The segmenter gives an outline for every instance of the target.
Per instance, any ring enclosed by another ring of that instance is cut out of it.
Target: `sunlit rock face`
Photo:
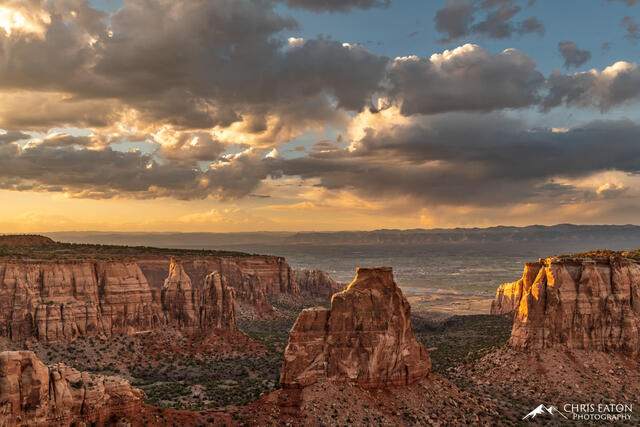
[[[118,418],[133,418],[139,413],[144,399],[144,392],[131,386],[128,381],[117,377],[109,377],[78,371],[63,364],[45,366],[31,351],[6,351],[0,353],[0,425],[8,427],[17,426],[61,426],[97,424],[102,425]]]
[[[637,355],[640,348],[640,266],[633,260],[616,256],[592,258],[548,258],[541,260],[539,269],[533,281],[524,281],[522,294],[515,317],[510,342],[512,346],[527,349],[551,347],[561,345],[570,348],[610,351],[620,351]]]
[[[154,302],[148,282],[136,263],[99,261],[93,262],[39,262],[1,261],[0,266],[0,335],[8,337],[15,341],[34,337],[43,342],[70,342],[81,336],[108,335],[152,329],[164,323],[164,317],[160,305]]]
[[[339,382],[348,382],[368,388],[403,386],[425,378],[429,372],[431,365],[427,351],[415,340],[411,326],[410,305],[393,279],[392,269],[388,267],[373,268],[359,268],[355,279],[345,290],[332,296],[330,309],[316,307],[303,310],[292,328],[285,354],[280,383],[286,388],[298,388],[308,386],[323,378]]]
[[[221,329],[236,331],[235,310],[235,293],[232,287],[226,286],[219,272],[206,273],[200,286],[194,286],[179,262],[171,262],[161,293],[154,294],[144,274],[136,262],[98,261],[54,262],[0,261],[0,334],[16,342],[34,338],[43,343],[74,342],[78,337],[93,336],[107,337],[117,334],[129,334],[170,326],[176,327],[188,332],[198,331],[203,332]]]
[[[530,262],[525,264],[525,267],[522,278],[515,282],[505,283],[499,286],[494,300],[491,305],[491,314],[506,314],[514,311],[518,308],[522,294],[524,288],[530,288],[541,267],[540,262]]]

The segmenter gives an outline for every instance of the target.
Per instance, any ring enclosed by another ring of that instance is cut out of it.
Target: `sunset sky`
[[[640,0],[190,0],[0,0],[0,234],[67,230],[182,231],[329,230],[545,224],[640,224]]]

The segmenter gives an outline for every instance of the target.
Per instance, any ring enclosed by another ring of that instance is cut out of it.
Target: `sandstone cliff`
[[[608,351],[621,351],[637,355],[640,348],[640,265],[635,261],[618,256],[582,258],[548,258],[540,260],[540,265],[534,280],[523,280],[522,296],[518,305],[510,341],[512,346],[520,348],[541,348],[561,345],[569,348]]]
[[[62,364],[58,364],[47,367],[31,351],[5,351],[0,354],[0,425],[8,427],[25,425],[34,426],[67,426],[85,423],[96,423],[103,424],[113,419],[134,417],[140,410],[145,395],[142,391],[133,387],[126,381],[117,377],[106,377],[77,371]]]
[[[72,341],[81,335],[109,335],[151,329],[165,322],[161,307],[154,302],[146,279],[137,265],[129,262],[73,262],[61,263],[49,262],[33,263],[17,261],[0,261],[0,335],[19,341],[33,336],[44,342]]]
[[[144,274],[136,262],[41,262],[5,261],[0,263],[0,334],[18,342],[33,337],[42,342],[71,342],[80,336],[107,336],[152,330],[167,325],[193,330],[225,329],[236,331],[234,291],[214,278],[209,280],[203,275],[204,284],[196,288],[178,262],[167,265],[169,274],[160,293],[153,292]]]
[[[224,257],[191,257],[181,259],[182,269],[191,280],[194,287],[200,289],[204,286],[205,277],[212,272],[218,272],[226,285],[235,289],[237,301],[250,305],[257,305],[266,304],[265,297],[270,295],[283,294],[298,295],[300,291],[291,268],[283,258],[270,256],[253,256],[240,258]],[[147,278],[154,294],[159,295],[164,285],[170,262],[170,258],[141,258],[136,261]]]
[[[201,288],[195,288],[180,262],[172,260],[169,276],[165,281],[161,294],[162,306],[170,322],[184,329],[205,331],[215,329],[236,330],[235,305],[235,292],[233,288],[226,286],[218,272],[213,272],[207,275]]]
[[[318,270],[294,270],[294,278],[299,288],[301,294],[314,298],[329,298],[335,293],[342,291],[346,286],[333,280],[326,272]]]
[[[359,268],[355,279],[347,289],[332,296],[331,309],[311,308],[301,312],[290,333],[289,343],[286,349],[280,382],[284,388],[298,388],[308,386],[323,378],[334,381],[351,383],[368,388],[406,385],[425,378],[430,370],[430,359],[424,347],[416,342],[412,330],[409,304],[394,281],[391,267]]]
[[[522,278],[515,282],[505,283],[499,286],[494,300],[491,305],[491,314],[506,314],[514,311],[518,308],[522,294],[524,288],[530,288],[539,271],[541,266],[540,262],[529,262],[531,263],[526,263]]]
[[[0,259],[0,336],[6,336],[15,341],[34,337],[43,342],[70,342],[81,336],[124,334],[152,330],[164,325],[191,328],[235,329],[235,301],[264,313],[274,310],[267,303],[267,297],[280,294],[317,297],[330,295],[340,287],[325,273],[311,270],[297,275],[283,258],[270,256],[188,256],[173,264],[170,256],[128,256],[126,262],[89,259],[79,254],[76,260],[36,261],[17,259]],[[215,272],[217,277],[208,277]],[[218,302],[211,298],[222,298]]]

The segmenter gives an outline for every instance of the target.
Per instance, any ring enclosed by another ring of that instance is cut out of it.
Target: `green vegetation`
[[[512,314],[498,316],[494,315],[482,315],[454,316],[442,322],[430,322],[414,316],[413,323],[415,338],[428,349],[431,358],[433,371],[447,376],[448,369],[468,363],[499,347],[506,345],[510,335],[512,326]]]
[[[556,258],[564,259],[573,258],[599,258],[601,257],[606,258],[616,256],[620,256],[638,261],[640,261],[640,249],[629,251],[615,251],[607,249],[599,249],[581,253],[577,253],[569,255],[567,254],[557,255]]]
[[[114,260],[131,259],[142,256],[184,257],[189,256],[195,257],[200,256],[231,257],[235,258],[250,257],[259,255],[233,251],[160,248],[141,246],[129,246],[86,244],[58,243],[52,245],[34,246],[0,246],[0,259],[44,260],[48,261],[57,260],[81,260],[85,259],[98,260]]]

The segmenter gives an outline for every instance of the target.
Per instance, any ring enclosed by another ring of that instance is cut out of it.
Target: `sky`
[[[640,185],[640,0],[189,0],[0,0],[0,231],[8,234],[71,230],[223,232],[240,231],[353,230],[573,223],[580,224],[639,224]]]

